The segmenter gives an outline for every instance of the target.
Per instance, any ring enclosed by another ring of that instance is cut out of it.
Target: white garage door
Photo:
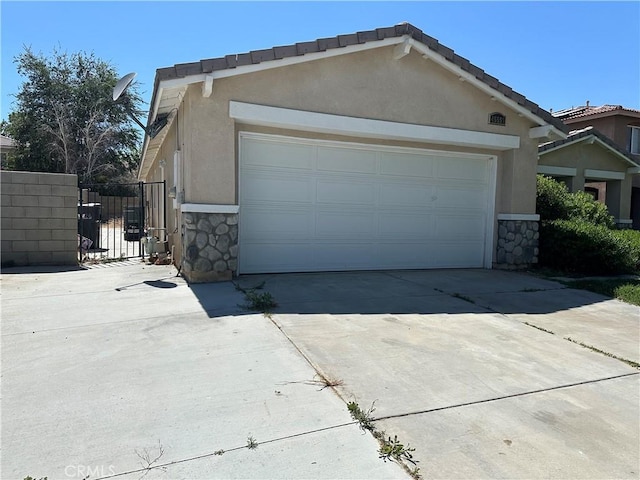
[[[239,205],[239,273],[438,268],[491,266],[490,244],[493,203],[493,159],[487,155],[475,155],[345,143],[327,142],[243,133],[240,138]]]

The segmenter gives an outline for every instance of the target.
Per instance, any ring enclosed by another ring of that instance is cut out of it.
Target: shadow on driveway
[[[545,314],[603,302],[608,298],[591,292],[569,289],[557,282],[541,279],[529,274],[485,269],[462,269],[454,270],[386,271],[340,272],[254,275],[243,275],[236,282],[244,289],[260,287],[257,292],[269,292],[278,304],[272,313],[309,314],[453,314],[498,312],[502,313]],[[224,288],[217,284],[192,284],[191,288],[205,310],[213,313],[225,300],[218,295],[229,293],[229,284]],[[234,296],[236,302],[242,303],[242,296]]]

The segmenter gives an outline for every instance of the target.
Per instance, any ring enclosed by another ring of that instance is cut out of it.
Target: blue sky
[[[240,2],[101,1],[39,2],[2,0],[0,4],[1,26],[1,115],[6,119],[21,81],[12,59],[27,46],[48,56],[55,46],[68,52],[91,52],[114,65],[121,75],[135,71],[146,103],[150,100],[156,68],[208,58],[377,28],[408,21],[542,107],[555,110],[581,104],[588,100],[594,105],[609,103],[640,109],[640,2],[423,2],[375,1],[343,2]]]

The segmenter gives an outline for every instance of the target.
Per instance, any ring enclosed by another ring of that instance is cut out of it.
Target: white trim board
[[[585,179],[592,179],[615,180],[624,180],[625,176],[626,176],[624,172],[611,171],[591,169],[585,169],[584,172]]]
[[[509,221],[509,220],[514,221],[539,221],[541,217],[537,214],[506,214],[498,214],[497,217],[498,220]]]
[[[240,122],[256,125],[350,136],[423,142],[436,144],[504,150],[519,148],[521,138],[517,136],[465,130],[377,120],[290,109],[230,101],[229,108],[230,117]]]
[[[537,168],[537,173],[546,175],[555,176],[569,177],[573,177],[577,175],[577,169],[575,168],[554,166],[538,165]]]
[[[184,203],[180,205],[181,209],[181,212],[196,213],[210,213],[233,214],[237,214],[239,211],[239,205],[228,205],[208,204],[204,204]]]

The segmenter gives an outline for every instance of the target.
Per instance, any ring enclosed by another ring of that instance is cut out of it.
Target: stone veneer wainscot
[[[231,213],[182,212],[183,235],[182,242],[183,247],[182,266],[182,271],[188,281],[193,282],[230,281],[237,270],[238,238],[238,213]]]
[[[511,218],[506,217],[502,219],[498,218],[498,238],[496,262],[498,267],[507,268],[525,268],[533,264],[538,263],[539,247],[539,221],[535,220]]]

